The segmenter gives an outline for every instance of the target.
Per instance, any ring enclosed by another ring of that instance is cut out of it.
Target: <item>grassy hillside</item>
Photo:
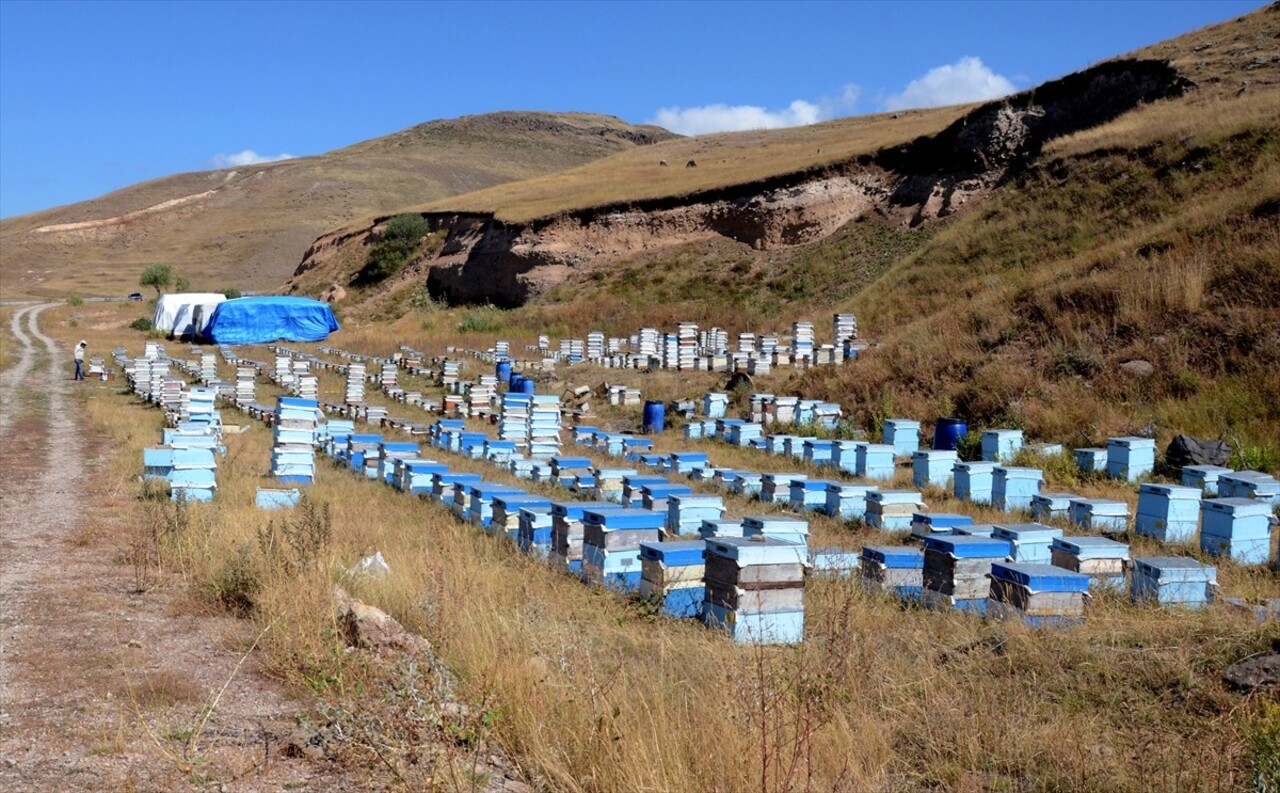
[[[398,207],[558,171],[632,147],[672,137],[662,129],[632,126],[612,117],[581,113],[501,113],[425,123],[397,133],[318,156],[270,164],[172,176],[132,186],[90,201],[0,221],[0,268],[8,297],[25,295],[110,294],[132,291],[140,271],[153,262],[168,261],[202,288],[275,289],[288,277],[310,243],[321,233],[359,218],[394,211]]]

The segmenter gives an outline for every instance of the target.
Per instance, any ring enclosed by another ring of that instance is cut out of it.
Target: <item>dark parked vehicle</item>
[[[133,292],[128,295],[128,299],[132,301],[143,301],[143,295],[139,292]]]

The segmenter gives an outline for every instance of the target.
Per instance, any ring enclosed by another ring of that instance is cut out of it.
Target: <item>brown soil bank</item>
[[[1033,160],[1048,140],[1101,124],[1145,103],[1182,94],[1192,85],[1164,60],[1126,60],[1106,63],[1022,93],[977,107],[939,133],[854,159],[730,187],[679,196],[605,205],[565,212],[524,223],[512,223],[488,213],[424,213],[433,230],[446,238],[443,246],[417,263],[433,296],[454,303],[490,303],[504,307],[519,306],[578,272],[628,256],[717,239],[731,240],[761,252],[823,240],[854,219],[877,211],[905,224],[916,225],[945,216],[978,199]],[[376,238],[381,219],[367,227],[324,235],[313,244],[290,282],[292,291],[318,291],[319,281],[305,277],[315,269],[329,276],[339,260],[347,270],[362,259],[361,249]]]

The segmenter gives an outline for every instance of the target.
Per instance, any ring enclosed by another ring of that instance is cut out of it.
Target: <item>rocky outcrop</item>
[[[485,302],[504,307],[518,306],[580,271],[636,254],[718,238],[731,240],[759,252],[820,241],[854,219],[874,211],[912,226],[946,216],[979,199],[1033,160],[1048,140],[1108,121],[1142,103],[1182,93],[1191,85],[1164,61],[1130,60],[1107,63],[1016,95],[982,105],[937,134],[842,163],[781,175],[760,181],[686,195],[593,207],[514,225],[484,214],[437,213],[424,215],[433,230],[447,233],[440,252],[414,264],[424,271],[430,293],[453,304]],[[345,246],[370,242],[378,222],[364,228],[318,238],[295,274],[295,280]]]

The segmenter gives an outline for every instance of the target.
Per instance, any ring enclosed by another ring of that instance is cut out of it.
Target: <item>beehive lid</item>
[[[960,469],[971,474],[976,473],[993,472],[999,463],[988,461],[959,461],[955,464],[954,468]]]
[[[691,566],[703,564],[703,553],[707,542],[700,540],[694,541],[650,542],[642,542],[639,547],[639,558],[662,563],[668,566]]]
[[[865,546],[861,552],[861,559],[881,564],[890,569],[924,569],[923,549],[907,546]]]
[[[1150,578],[1155,578],[1165,582],[1205,582],[1216,581],[1216,568],[1188,557],[1149,557],[1135,559],[1134,562],[1138,572]]]
[[[1131,449],[1144,448],[1150,448],[1154,449],[1155,445],[1154,439],[1129,436],[1108,439],[1108,445],[1114,445],[1126,447]]]
[[[1200,500],[1202,492],[1199,488],[1168,484],[1152,483],[1142,483],[1139,488],[1139,494],[1146,493],[1159,495],[1171,499]]]
[[[675,495],[693,494],[693,490],[690,486],[666,482],[645,485],[641,489],[642,492],[656,498],[663,498]]]
[[[1086,535],[1084,536],[1060,537],[1053,538],[1051,547],[1082,558],[1129,558],[1129,548],[1128,544],[1104,537]]]
[[[1053,538],[1062,536],[1063,530],[1038,523],[1029,523],[1025,524],[995,524],[992,536],[1004,539],[1015,540],[1021,543],[1040,542],[1050,542]]]
[[[876,490],[867,491],[867,500],[884,504],[917,504],[923,501],[921,493],[917,491],[903,490]]]
[[[772,564],[791,564],[807,562],[808,551],[805,546],[772,537],[759,535],[749,538],[738,538],[730,537],[705,540],[707,554],[730,559],[741,565]]]
[[[996,562],[992,564],[991,575],[993,579],[1023,586],[1034,592],[1085,592],[1088,588],[1089,576],[1050,565],[1040,564],[1021,564]]]
[[[974,559],[991,558],[1005,558],[1011,553],[1008,540],[965,535],[949,535],[931,536],[923,538],[925,549],[948,554],[956,558]]]
[[[773,516],[748,516],[742,522],[745,528],[757,530],[767,533],[776,532],[782,532],[800,534],[808,534],[808,522],[792,518]]]
[[[597,512],[608,509],[621,510],[625,508],[611,502],[552,501],[551,506],[552,515],[573,520],[581,519],[588,508]]]
[[[1268,502],[1245,498],[1234,497],[1205,500],[1203,504],[1203,509],[1226,513],[1236,517],[1270,516],[1271,508]]]
[[[614,509],[588,509],[583,512],[583,523],[603,526],[609,530],[650,529],[660,529],[665,525],[666,517],[664,513],[643,509]]]
[[[912,515],[912,521],[937,528],[948,528],[973,524],[972,517],[966,515],[951,513],[925,513],[917,512]]]

